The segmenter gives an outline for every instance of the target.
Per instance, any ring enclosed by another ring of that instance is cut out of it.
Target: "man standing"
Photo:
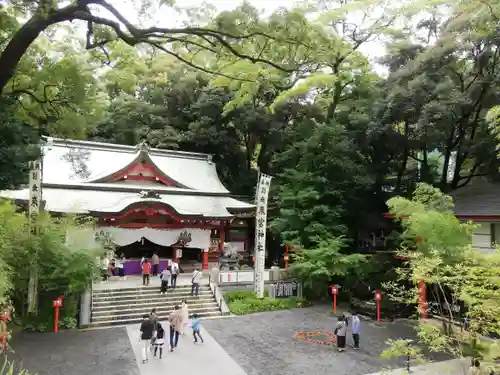
[[[352,329],[353,347],[354,349],[359,350],[359,345],[360,325],[360,320],[356,312],[355,311],[352,315]]]
[[[176,287],[177,276],[178,276],[180,272],[178,263],[176,261],[172,261],[171,268],[171,286],[174,290]]]
[[[159,257],[157,253],[154,253],[152,257],[152,276],[154,277],[158,275],[159,273],[160,258]]]
[[[197,268],[193,271],[192,280],[192,285],[191,292],[191,296],[193,296],[194,292],[197,298],[199,294],[199,287],[201,282],[202,276],[202,272]]]
[[[143,264],[142,265],[142,271],[143,281],[143,285],[149,285],[150,279],[151,265],[147,259],[145,259]]]
[[[148,354],[150,350],[151,343],[153,336],[155,327],[153,321],[151,320],[149,315],[143,315],[143,321],[140,326],[142,349],[142,364],[146,363],[148,360]]]
[[[170,314],[168,318],[170,325],[170,350],[172,353],[177,346],[178,342],[179,334],[182,328],[183,322],[181,311],[178,304]]]

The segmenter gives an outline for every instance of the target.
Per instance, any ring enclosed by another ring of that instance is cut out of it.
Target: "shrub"
[[[11,203],[0,201],[0,308],[5,309],[10,303],[15,309],[14,322],[26,330],[33,331],[45,331],[53,329],[53,314],[52,301],[60,296],[65,296],[63,306],[60,312],[60,328],[70,328],[76,327],[76,317],[78,305],[78,295],[86,289],[98,272],[96,257],[102,254],[103,249],[84,249],[74,246],[67,241],[67,234],[73,230],[77,231],[87,225],[81,221],[77,222],[71,218],[52,218],[47,213],[39,215],[37,223],[38,227],[38,234],[34,234],[29,228],[28,220],[25,214],[17,212],[15,207]],[[34,264],[38,270],[38,314],[27,314],[28,289],[30,273],[27,266]]]
[[[225,299],[228,304],[230,310],[233,314],[242,315],[259,312],[272,311],[295,308],[299,308],[309,306],[310,304],[305,298],[293,297],[281,299],[273,299],[267,296],[262,299],[258,299],[252,291],[235,291],[225,293]]]
[[[19,369],[15,367],[13,362],[9,362],[6,358],[3,364],[0,368],[0,375],[30,375],[32,374],[23,369]]]

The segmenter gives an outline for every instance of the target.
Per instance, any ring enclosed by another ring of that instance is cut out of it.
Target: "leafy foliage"
[[[233,292],[228,292],[224,293],[224,297],[232,313],[238,315],[244,315],[259,312],[272,311],[296,308],[300,308],[309,306],[309,302],[305,298],[292,297],[280,299],[273,299],[269,297],[266,297],[262,299],[257,298],[253,292],[249,291],[235,291]]]
[[[386,285],[391,297],[396,300],[415,303],[418,298],[418,284],[421,279],[427,284],[436,305],[431,311],[439,316],[443,323],[442,327],[434,321],[419,321],[418,332],[419,344],[424,344],[432,351],[447,352],[455,357],[461,358],[471,354],[466,348],[472,348],[474,356],[482,357],[486,361],[491,361],[500,355],[497,345],[482,346],[477,343],[482,340],[489,341],[485,336],[499,335],[500,309],[498,305],[500,281],[498,277],[500,256],[497,251],[490,253],[481,253],[471,249],[469,236],[472,224],[460,222],[449,209],[449,198],[437,190],[425,185],[420,185],[411,201],[400,197],[391,199],[388,203],[393,215],[402,219],[402,223],[406,245],[402,250],[409,258],[407,268],[399,269],[399,282],[391,282]],[[464,331],[453,327],[462,324],[461,318],[454,313],[453,306],[462,306],[461,310],[470,321],[468,329]],[[401,283],[414,287],[402,288]]]
[[[52,306],[52,300],[60,296],[65,296],[65,301],[61,313],[61,323],[64,328],[74,328],[78,298],[78,294],[86,290],[89,284],[98,273],[96,259],[102,252],[102,249],[86,250],[67,245],[66,238],[67,232],[77,225],[70,219],[59,220],[51,219],[46,215],[41,216],[38,223],[40,233],[36,236],[30,229],[25,214],[17,213],[12,205],[6,202],[0,202],[0,264],[2,268],[0,274],[0,299],[4,307],[11,303],[16,312],[15,320],[27,329],[34,330],[43,330],[51,329],[53,311]],[[35,263],[39,271],[39,312],[38,316],[27,315],[25,311],[28,289],[28,276],[25,270],[26,266]]]

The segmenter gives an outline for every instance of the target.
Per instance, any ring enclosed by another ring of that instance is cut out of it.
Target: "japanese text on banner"
[[[264,294],[264,270],[265,266],[266,244],[267,211],[268,196],[272,177],[264,174],[261,174],[258,185],[256,215],[256,247],[255,282],[255,291],[258,298],[263,298]]]
[[[38,159],[34,161],[30,162],[29,183],[29,207],[28,211],[29,213],[30,219],[39,214],[41,203],[41,163]]]

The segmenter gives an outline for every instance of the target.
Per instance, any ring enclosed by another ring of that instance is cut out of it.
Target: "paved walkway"
[[[240,367],[203,327],[201,332],[204,339],[204,344],[194,344],[192,338],[190,330],[187,330],[186,335],[179,338],[179,343],[177,348],[173,353],[169,352],[167,344],[164,348],[163,360],[154,359],[150,353],[148,363],[142,365],[141,351],[141,347],[139,339],[139,325],[127,325],[127,332],[130,339],[141,375],[154,375],[172,373],[178,374],[229,375],[247,375],[245,371]],[[165,327],[168,334],[168,324],[163,323]]]

